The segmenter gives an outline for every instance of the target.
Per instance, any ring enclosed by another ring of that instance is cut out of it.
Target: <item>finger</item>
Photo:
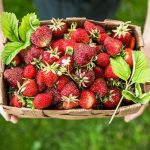
[[[2,106],[0,106],[0,113],[6,121],[9,121],[10,119],[10,115],[7,114],[4,110]]]
[[[11,115],[10,120],[10,122],[14,123],[14,124],[18,123],[18,117]]]

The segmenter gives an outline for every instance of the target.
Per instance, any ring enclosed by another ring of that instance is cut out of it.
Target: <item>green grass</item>
[[[108,124],[108,119],[93,119],[78,121],[70,121],[54,119],[45,120],[31,119],[21,119],[17,125],[12,124],[3,120],[3,118],[0,118],[0,150],[56,150],[103,150],[129,150],[127,149],[136,150],[150,150],[150,127],[150,109],[147,109],[141,117],[132,122],[128,124],[124,123],[122,118],[116,119],[113,122],[109,127]],[[146,0],[143,0],[141,5],[141,0],[123,0],[117,14],[116,19],[124,20],[125,21],[130,20],[134,23],[143,26],[146,12]],[[9,0],[5,0],[5,10],[15,12],[19,18],[20,18],[29,11],[31,12],[35,10],[30,1],[30,0],[23,1],[17,0],[13,1]]]

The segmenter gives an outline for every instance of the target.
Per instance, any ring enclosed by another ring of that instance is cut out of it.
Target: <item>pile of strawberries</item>
[[[114,30],[107,30],[102,26],[93,23],[85,20],[83,28],[78,28],[76,22],[73,22],[70,26],[64,21],[60,19],[50,19],[50,25],[37,28],[30,38],[32,45],[26,49],[22,50],[13,60],[11,64],[5,69],[4,76],[9,85],[10,105],[16,107],[25,107],[39,109],[70,109],[74,108],[95,109],[112,109],[116,107],[120,100],[121,96],[121,90],[124,82],[116,76],[113,71],[110,62],[110,57],[114,57],[120,55],[122,55],[131,68],[133,67],[132,52],[135,46],[135,38],[132,33],[128,28],[128,23],[123,23]]]

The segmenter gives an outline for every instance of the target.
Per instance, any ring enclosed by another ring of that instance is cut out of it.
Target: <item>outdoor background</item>
[[[122,150],[150,150],[150,109],[148,108],[141,117],[128,124],[124,123],[122,118],[114,120],[112,124],[108,126],[108,119],[93,119],[78,121],[68,121],[55,119],[43,120],[24,119],[20,119],[19,123],[16,125],[4,121],[4,119],[0,117],[0,150],[77,150]],[[121,4],[115,18],[116,19],[127,21],[130,20],[135,24],[140,25],[143,29],[147,6],[147,0],[122,0]],[[30,12],[37,11],[33,5],[31,0],[4,0],[5,11],[10,11],[16,13],[17,17],[20,18],[27,13]]]

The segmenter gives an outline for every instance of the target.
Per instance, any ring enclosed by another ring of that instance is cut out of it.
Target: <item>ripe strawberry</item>
[[[124,56],[125,61],[129,64],[131,68],[133,67],[133,63],[132,52],[133,50],[130,48],[125,48],[125,58]]]
[[[19,56],[17,54],[13,59],[11,63],[14,65],[12,66],[19,66],[20,65],[20,61],[21,61]]]
[[[96,79],[99,78],[103,78],[104,76],[104,70],[101,68],[97,66],[93,68],[95,73],[95,77]]]
[[[117,30],[113,30],[114,34],[113,33],[113,37],[121,41],[126,45],[128,44],[131,36],[131,33],[129,31],[131,30],[127,27],[129,27],[130,22],[126,22],[124,23],[125,22],[121,23],[120,24],[116,29]]]
[[[77,87],[74,83],[75,82],[69,81],[71,82],[68,82],[62,90],[60,94],[61,94],[61,97],[63,102],[63,106],[65,109],[69,109],[74,108],[78,106],[79,106],[78,101],[79,101],[78,98],[80,95],[79,91]]]
[[[70,80],[71,79],[67,76],[65,75],[61,75],[63,76],[60,76],[56,85],[56,89],[60,92],[64,87]]]
[[[122,42],[116,39],[109,37],[107,37],[104,42],[104,46],[107,52],[110,56],[115,56],[120,53],[120,51],[123,45],[122,46]]]
[[[23,100],[19,99],[21,98],[15,94],[14,94],[11,99],[10,102],[10,106],[16,107],[20,108],[23,107],[24,104]]]
[[[81,43],[76,43],[74,46],[74,52],[73,57],[75,62],[78,66],[82,66],[88,64],[91,59],[96,56],[96,51],[95,47],[91,47],[87,44]]]
[[[51,29],[50,29],[46,26],[42,26],[38,28],[38,30],[37,28],[35,32],[31,34],[31,42],[35,45],[39,47],[44,47],[48,46],[51,41],[52,37],[52,33]]]
[[[103,45],[106,38],[110,36],[106,33],[101,33],[98,38],[98,40],[97,38],[98,43]]]
[[[105,78],[110,79],[110,78],[114,79],[118,79],[117,75],[115,75],[112,69],[112,68],[111,64],[110,64],[106,67],[105,72],[104,74]]]
[[[90,88],[90,90],[96,94],[100,95],[102,97],[106,95],[107,93],[107,86],[106,82],[103,78],[99,78],[95,80],[93,84]]]
[[[36,57],[37,60],[40,56],[42,52],[42,49],[37,47],[33,45],[30,47],[28,48],[30,49],[24,50],[21,52],[24,54],[21,54],[25,56],[23,56],[24,58],[24,60],[26,64],[30,64]]]
[[[107,108],[113,108],[117,106],[120,100],[121,96],[121,91],[118,89],[114,87],[110,87],[109,90],[108,94],[109,96],[104,98],[104,100],[103,105]]]
[[[28,64],[24,69],[23,73],[24,77],[24,78],[28,78],[31,79],[35,77],[36,75],[36,69],[32,64]]]
[[[92,70],[88,71],[87,69],[83,68],[82,69],[78,69],[75,71],[74,78],[76,82],[80,88],[83,87],[88,87],[92,85],[95,79],[95,72]]]
[[[77,24],[76,23],[72,23],[71,28],[70,30],[69,28],[69,37],[73,40],[78,43],[89,43],[90,41],[89,35],[88,34],[85,29],[81,28],[77,28],[76,30]]]
[[[81,96],[79,100],[79,104],[81,108],[87,109],[91,109],[95,108],[97,101],[96,102],[96,97],[92,91],[88,90],[83,90],[81,94]]]
[[[65,54],[68,50],[68,49],[72,49],[72,53],[73,52],[73,48],[75,43],[75,41],[70,39],[57,39],[59,40],[55,40],[51,45],[51,46],[53,49],[58,48],[58,52],[60,52],[61,56]]]
[[[62,21],[64,20],[62,19],[57,19],[53,18],[50,20],[50,24],[49,27],[52,31],[52,36],[55,38],[60,38],[67,32],[67,28],[68,28],[66,23]]]
[[[100,25],[96,25],[97,30],[101,33],[105,33],[105,29],[101,26]]]
[[[101,51],[102,53],[102,50],[103,46],[101,45],[97,45],[95,46],[96,50],[96,52],[98,55]]]
[[[60,53],[59,53],[57,48],[53,49],[52,49],[45,51],[42,52],[42,61],[45,65],[47,63],[51,65],[52,64],[58,60],[60,55]]]
[[[99,55],[97,57],[96,64],[100,67],[105,67],[103,68],[107,67],[110,61],[109,55],[106,53],[99,53]]]
[[[47,65],[49,64],[45,65],[43,63],[43,67],[42,71],[43,69],[44,79],[45,85],[49,88],[51,88],[58,79],[58,77],[57,73],[59,64],[55,63],[51,64],[53,65]]]
[[[22,95],[29,97],[31,97],[35,96],[38,92],[38,88],[35,81],[32,79],[27,79],[29,80],[25,80],[23,83],[23,84],[19,90],[21,91]]]
[[[39,92],[43,92],[44,91],[46,87],[44,79],[44,75],[42,70],[39,70],[36,75],[36,81],[38,88]]]
[[[11,87],[16,88],[17,88],[17,82],[22,83],[23,73],[23,69],[19,67],[13,67],[15,68],[6,69],[4,72],[4,77],[10,85]]]
[[[51,104],[53,99],[53,95],[49,93],[39,93],[41,94],[37,94],[35,97],[33,101],[33,104],[34,108],[39,109],[41,109],[49,107]]]
[[[131,36],[128,44],[127,43],[127,47],[131,48],[132,49],[136,48],[135,47],[135,37]]]

